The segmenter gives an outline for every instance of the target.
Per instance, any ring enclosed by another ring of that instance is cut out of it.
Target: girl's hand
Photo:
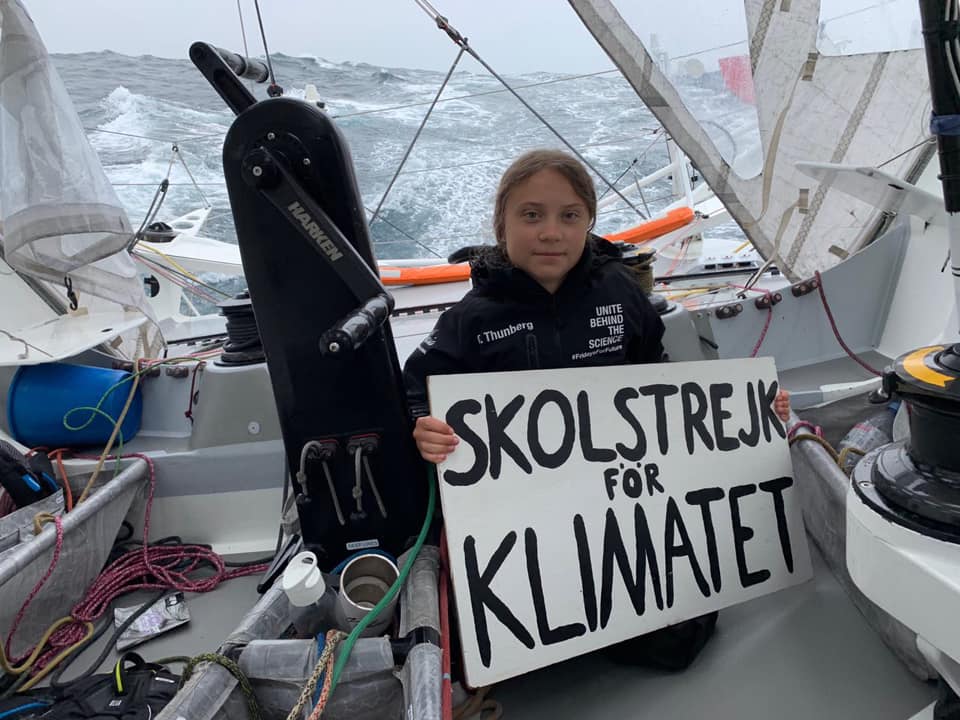
[[[417,418],[413,436],[421,456],[428,462],[437,463],[443,462],[449,453],[453,451],[459,442],[451,427],[439,419],[429,416]]]
[[[785,422],[789,420],[790,414],[790,393],[780,388],[774,400],[773,407],[775,412],[780,419]]]

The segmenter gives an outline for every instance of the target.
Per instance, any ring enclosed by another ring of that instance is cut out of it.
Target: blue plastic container
[[[107,444],[115,425],[101,414],[86,410],[69,411],[82,407],[99,407],[101,411],[115,420],[119,417],[129,395],[133,375],[127,371],[61,363],[19,367],[10,385],[7,400],[7,420],[11,433],[16,440],[29,447],[70,447]],[[117,442],[129,442],[140,429],[142,410],[142,396],[139,386],[118,435]]]

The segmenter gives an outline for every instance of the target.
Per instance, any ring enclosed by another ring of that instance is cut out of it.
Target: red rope
[[[75,605],[70,614],[74,622],[63,626],[51,635],[47,652],[39,657],[34,667],[39,670],[62,650],[82,640],[86,634],[85,623],[95,621],[103,615],[117,597],[139,589],[169,589],[186,592],[207,592],[213,590],[222,582],[240,577],[265,572],[267,564],[228,569],[220,556],[208,547],[200,545],[149,546],[149,532],[156,480],[153,462],[147,455],[131,454],[120,457],[139,457],[147,463],[149,470],[149,486],[144,519],[144,545],[119,557],[96,578],[80,601]],[[25,602],[15,620],[7,641],[8,657],[10,641],[29,605],[51,575],[58,561],[63,540],[61,521],[57,516],[57,543],[50,567]],[[215,572],[212,576],[196,579],[187,576],[194,571],[211,566]],[[21,657],[26,657],[32,652],[32,648]]]
[[[823,432],[822,428],[806,421],[799,421],[792,426],[788,432],[788,440],[792,439],[800,430],[805,429],[811,433],[819,437],[823,437]]]
[[[206,363],[203,360],[194,366],[192,374],[189,399],[188,408],[185,412],[185,417],[189,419],[193,424],[193,409],[196,391],[196,384],[198,372],[204,368]]]
[[[758,339],[749,357],[754,358],[756,357],[764,340],[772,322],[773,316],[773,295],[771,291],[766,289],[749,287],[732,283],[728,283],[728,287],[737,288],[743,290],[762,294],[767,297],[769,301],[767,317],[764,326]]]
[[[680,262],[685,259],[689,246],[690,238],[684,238],[681,242],[681,247],[671,265],[664,275],[665,276],[672,276]]]
[[[874,368],[859,357],[850,349],[841,336],[835,320],[826,297],[820,272],[816,270],[815,275],[817,282],[818,290],[826,314],[834,334],[838,342],[847,354],[847,355],[870,373],[882,377],[882,373]]]
[[[63,461],[63,452],[69,452],[69,449],[61,448],[48,453],[48,458],[55,459],[64,494],[65,508],[67,512],[73,511],[73,500],[72,491]]]
[[[30,605],[52,574],[58,562],[63,547],[63,535],[62,520],[60,516],[55,516],[54,520],[56,528],[56,538],[54,550],[50,565],[43,576],[35,585],[17,613],[7,637],[5,646],[6,654],[13,664],[17,665],[32,653],[32,647],[20,657],[14,659],[11,649],[12,640]],[[80,639],[85,635],[81,627]]]
[[[767,308],[768,312],[764,326],[758,339],[751,353],[750,357],[755,358],[758,353],[767,333],[772,321],[773,315],[772,297],[768,291],[766,296],[771,297],[771,305]]]
[[[335,662],[335,653],[331,651],[326,663],[324,674],[324,680],[317,704],[308,718],[308,720],[318,720],[321,716],[326,706],[329,699]],[[328,639],[328,642],[332,641]]]

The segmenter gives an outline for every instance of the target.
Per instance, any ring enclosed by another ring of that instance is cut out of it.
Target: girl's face
[[[592,220],[585,203],[576,193],[564,175],[553,169],[543,169],[511,189],[506,199],[504,214],[504,237],[506,252],[511,264],[523,270],[551,293],[556,292],[566,275],[578,262],[583,252]]]

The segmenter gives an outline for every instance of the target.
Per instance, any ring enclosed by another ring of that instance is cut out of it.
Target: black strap
[[[147,720],[157,714],[175,695],[179,686],[179,678],[161,665],[147,662],[137,653],[129,652],[122,655],[111,672],[81,679],[63,689],[56,702],[44,716],[44,720]]]
[[[935,27],[923,30],[922,33],[926,39],[928,38],[935,41],[948,42],[960,38],[960,21],[956,20],[938,22]]]
[[[0,450],[0,485],[10,496],[17,507],[21,509],[54,493],[57,489],[56,481],[48,474],[42,473],[38,474],[31,470],[26,459],[20,454],[9,451],[7,446],[2,446]]]

